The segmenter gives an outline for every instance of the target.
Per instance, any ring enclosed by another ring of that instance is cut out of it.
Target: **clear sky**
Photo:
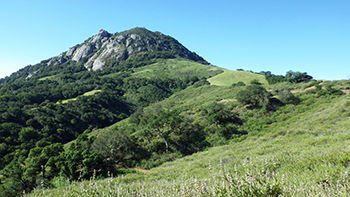
[[[69,47],[82,43],[87,38],[96,34],[100,29],[104,29],[111,33],[127,30],[137,26],[146,28],[152,31],[159,31],[176,39],[190,50],[195,52],[214,65],[232,70],[240,69],[258,71],[270,71],[275,74],[284,74],[289,70],[305,72],[317,79],[337,80],[350,78],[350,0],[220,0],[214,1],[192,0],[131,0],[127,1],[87,0],[2,0],[0,7],[0,78],[4,77],[30,64],[34,64],[67,51]]]

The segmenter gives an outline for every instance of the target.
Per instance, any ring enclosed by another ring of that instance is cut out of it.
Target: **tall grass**
[[[243,159],[241,164],[236,165],[232,168],[227,168],[222,159],[214,168],[209,164],[207,169],[210,173],[208,177],[204,178],[199,178],[194,175],[182,174],[180,178],[174,180],[158,179],[150,181],[143,181],[133,180],[127,177],[123,177],[113,178],[113,175],[102,181],[96,181],[93,177],[90,181],[75,182],[64,188],[49,190],[46,189],[34,191],[30,196],[50,196],[54,197],[59,196],[154,196],[186,196],[190,197],[195,196],[348,196],[350,190],[348,171],[340,172],[338,177],[335,179],[329,174],[325,172],[321,181],[310,178],[301,181],[293,172],[281,173],[277,170],[280,166],[280,163],[276,162],[273,157],[266,158],[263,162],[254,160],[248,157]]]

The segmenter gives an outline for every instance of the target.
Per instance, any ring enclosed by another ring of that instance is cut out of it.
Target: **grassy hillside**
[[[253,79],[257,79],[261,84],[266,85],[268,84],[267,79],[266,81],[265,76],[258,74],[253,73],[244,71],[234,71],[226,70],[225,68],[224,72],[211,78],[208,81],[212,84],[210,85],[226,86],[230,86],[234,83],[236,83],[240,81],[244,82],[245,84],[249,84]]]
[[[87,92],[82,95],[79,96],[90,96],[98,92],[101,92],[101,90],[91,90],[93,91],[89,91]],[[70,101],[75,101],[78,97],[74,98],[72,98],[60,101],[56,102],[58,103],[62,103],[62,104],[66,103]]]
[[[200,64],[200,63],[184,59],[169,59],[165,60],[161,60],[156,63],[140,68],[136,68],[133,74],[133,77],[148,78],[157,78],[162,77],[177,78],[181,78],[191,76],[197,76],[199,79],[204,77],[207,78],[217,75],[219,73],[223,72],[224,69],[216,67],[209,65]]]
[[[31,196],[87,196],[91,195],[108,196],[221,196],[229,195],[236,196],[278,196],[347,196],[350,188],[348,175],[350,159],[350,96],[317,96],[314,89],[301,91],[311,85],[305,84],[293,85],[292,89],[300,90],[296,95],[303,101],[298,105],[285,105],[267,117],[259,116],[260,112],[249,110],[241,113],[241,116],[253,116],[243,125],[250,129],[246,139],[242,141],[232,141],[227,145],[212,148],[162,165],[147,171],[141,171],[121,177],[112,177],[97,181],[94,177],[89,181],[71,183],[69,186],[51,190],[37,190]],[[230,101],[238,90],[221,86],[205,86],[197,88],[191,87],[175,94],[164,102],[195,115],[198,108],[210,101]],[[281,89],[281,83],[268,88],[273,92]],[[112,129],[127,122],[122,122],[108,129]],[[62,180],[56,182],[63,185],[67,182]],[[236,101],[225,103],[235,106]],[[264,124],[268,118],[270,122]],[[189,98],[184,100],[180,98]]]

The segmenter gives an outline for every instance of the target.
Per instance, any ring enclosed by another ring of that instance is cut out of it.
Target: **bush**
[[[249,85],[243,90],[239,91],[236,97],[237,101],[244,105],[250,105],[254,108],[258,108],[265,107],[269,104],[269,100],[272,95],[263,87],[259,85]]]
[[[232,87],[236,87],[245,86],[246,84],[244,82],[240,81],[236,83],[234,83],[233,82]]]
[[[297,104],[301,101],[300,100],[298,97],[294,96],[294,94],[287,90],[282,90],[284,91],[279,92],[277,95],[280,101],[281,101],[286,104]]]
[[[262,85],[259,81],[258,79],[254,79],[250,81],[250,84],[255,85]]]

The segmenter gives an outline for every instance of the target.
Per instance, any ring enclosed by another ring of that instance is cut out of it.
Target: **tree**
[[[157,113],[154,114],[149,118],[147,126],[150,131],[154,131],[164,140],[166,152],[168,152],[169,148],[168,137],[169,139],[169,134],[175,130],[180,126],[180,123],[182,118],[179,113],[175,111],[171,111],[168,109],[164,109]]]
[[[240,81],[236,82],[238,83],[234,83],[230,86],[234,87],[245,86],[246,84],[244,82]]]
[[[0,196],[18,196],[24,193],[21,193],[29,187],[30,187],[31,183],[24,175],[25,169],[24,165],[17,159],[13,159],[10,164],[8,164],[3,170],[2,168],[0,179]]]
[[[250,84],[255,85],[262,85],[259,81],[258,79],[254,79],[250,81]]]
[[[116,131],[107,133],[96,138],[92,145],[92,150],[101,155],[104,159],[106,166],[112,166],[116,163],[119,163],[123,161],[128,153],[130,153],[131,147],[131,143],[128,137],[124,132],[117,130]]]
[[[228,122],[230,122],[232,119],[231,115],[232,115],[230,110],[223,104],[222,103],[212,102],[204,108],[202,109],[201,114],[203,116],[207,117],[209,124],[216,124],[214,125],[218,128],[219,127],[218,125]]]
[[[232,138],[232,134],[243,134],[239,132],[238,131],[235,124],[240,124],[242,123],[240,119],[238,118],[237,114],[233,112],[222,103],[213,102],[203,108],[201,112],[201,114],[207,121],[206,129],[210,129],[211,125],[215,125],[215,127],[210,130],[222,139],[225,138],[225,140]]]
[[[255,108],[266,107],[269,103],[269,99],[270,99],[272,95],[263,87],[259,85],[250,85],[245,87],[245,89],[238,92],[236,96],[236,98],[241,104],[246,105],[253,105],[251,106]]]
[[[95,139],[95,137],[88,138],[87,134],[81,134],[69,147],[65,152],[60,155],[59,163],[57,163],[57,166],[60,167],[60,172],[68,177],[73,179],[77,179],[81,174],[81,178],[90,178],[94,169],[99,169],[104,164],[98,153],[96,153],[91,150],[91,146]]]
[[[136,128],[139,130],[138,135],[139,136],[147,141],[147,148],[150,152],[150,145],[152,140],[158,136],[163,139],[165,146],[166,153],[169,149],[169,134],[178,129],[183,118],[178,111],[172,111],[171,112],[169,108],[165,108],[158,104],[156,104],[149,108],[144,111],[139,111],[134,115],[133,115],[130,121],[137,124]]]
[[[41,147],[36,147],[30,150],[28,157],[25,162],[26,166],[26,175],[33,177],[40,173],[41,171],[42,175],[42,178],[46,178],[45,177],[46,168],[49,166],[53,168],[55,167],[55,164],[61,152],[63,152],[63,145],[59,143],[55,143],[55,144],[50,145],[43,148]]]
[[[291,82],[294,83],[298,83],[302,82],[309,81],[312,79],[313,79],[313,77],[309,75],[308,76],[306,72],[301,73],[303,72],[295,72],[291,70],[287,72],[285,77]]]

